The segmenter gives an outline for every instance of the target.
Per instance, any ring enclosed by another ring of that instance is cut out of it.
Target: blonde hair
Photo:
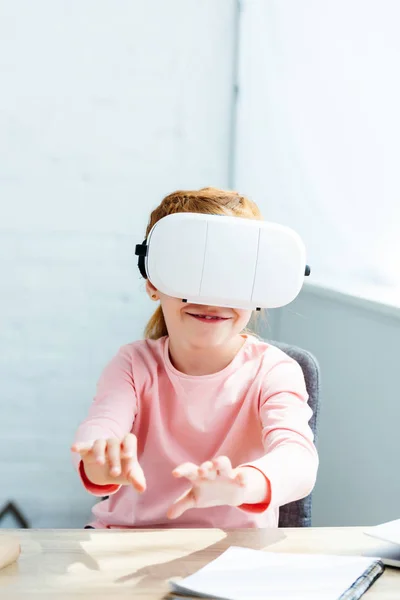
[[[152,211],[146,231],[146,239],[157,221],[170,214],[185,212],[234,216],[261,220],[262,216],[258,207],[254,202],[234,191],[228,191],[212,187],[208,187],[195,191],[177,191],[165,197],[157,208]],[[164,336],[168,335],[166,324],[161,306],[158,307],[147,324],[144,334],[146,338],[154,340]]]

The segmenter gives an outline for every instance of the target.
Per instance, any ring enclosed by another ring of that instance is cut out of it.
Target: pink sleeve
[[[79,425],[74,438],[74,443],[91,441],[97,439],[106,439],[110,437],[122,438],[131,431],[137,411],[137,402],[132,371],[132,357],[130,347],[124,345],[103,371],[98,382],[95,397],[89,409],[87,418]],[[100,486],[96,486],[97,493],[86,477],[82,477],[82,472],[80,466],[81,461],[78,453],[72,453],[72,461],[81,478],[83,484],[89,491],[98,495],[111,493]],[[119,485],[114,491],[118,490]]]
[[[269,502],[265,504],[265,509],[269,506],[278,507],[290,502],[306,497],[312,490],[315,484],[319,461],[317,452],[313,440],[313,434],[308,422],[312,415],[312,411],[307,402],[308,398],[303,373],[297,362],[288,359],[282,361],[272,368],[267,375],[264,393],[260,406],[263,442],[266,454],[262,457],[247,464],[259,469],[265,476],[269,484],[270,494]]]

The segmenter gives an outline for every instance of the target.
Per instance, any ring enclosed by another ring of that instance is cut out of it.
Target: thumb
[[[127,459],[128,462],[127,467],[127,478],[138,492],[143,492],[146,488],[146,482],[144,473],[137,459],[137,437],[131,433],[126,435],[122,442],[122,458]]]
[[[195,504],[195,499],[192,487],[190,489],[177,499],[169,509],[167,513],[168,518],[175,519],[182,515],[186,511],[190,509],[195,507],[196,503]]]
[[[146,488],[146,482],[144,472],[136,458],[132,462],[131,468],[128,473],[128,478],[134,487],[138,492],[143,492]]]

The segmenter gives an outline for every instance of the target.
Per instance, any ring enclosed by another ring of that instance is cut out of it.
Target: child
[[[245,332],[252,311],[190,304],[163,294],[146,279],[147,294],[158,306],[145,331],[145,339],[123,346],[102,373],[88,417],[79,427],[72,448],[75,465],[85,488],[95,496],[108,498],[93,507],[94,518],[89,527],[102,528],[214,527],[219,528],[277,527],[280,506],[308,495],[314,486],[318,467],[318,458],[308,422],[312,416],[301,367],[283,352]],[[169,214],[179,212],[217,214],[262,219],[257,206],[242,195],[213,188],[206,188],[198,191],[180,191],[167,196],[151,214],[146,236],[157,221]]]

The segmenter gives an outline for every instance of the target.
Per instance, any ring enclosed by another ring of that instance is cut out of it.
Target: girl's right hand
[[[99,439],[90,442],[82,443],[77,443],[72,446],[71,450],[80,454],[86,475],[91,482],[97,485],[108,485],[112,484],[121,485],[132,485],[139,492],[143,492],[146,488],[146,483],[143,471],[139,464],[137,457],[137,439],[135,435],[130,433],[121,440],[117,438]]]

